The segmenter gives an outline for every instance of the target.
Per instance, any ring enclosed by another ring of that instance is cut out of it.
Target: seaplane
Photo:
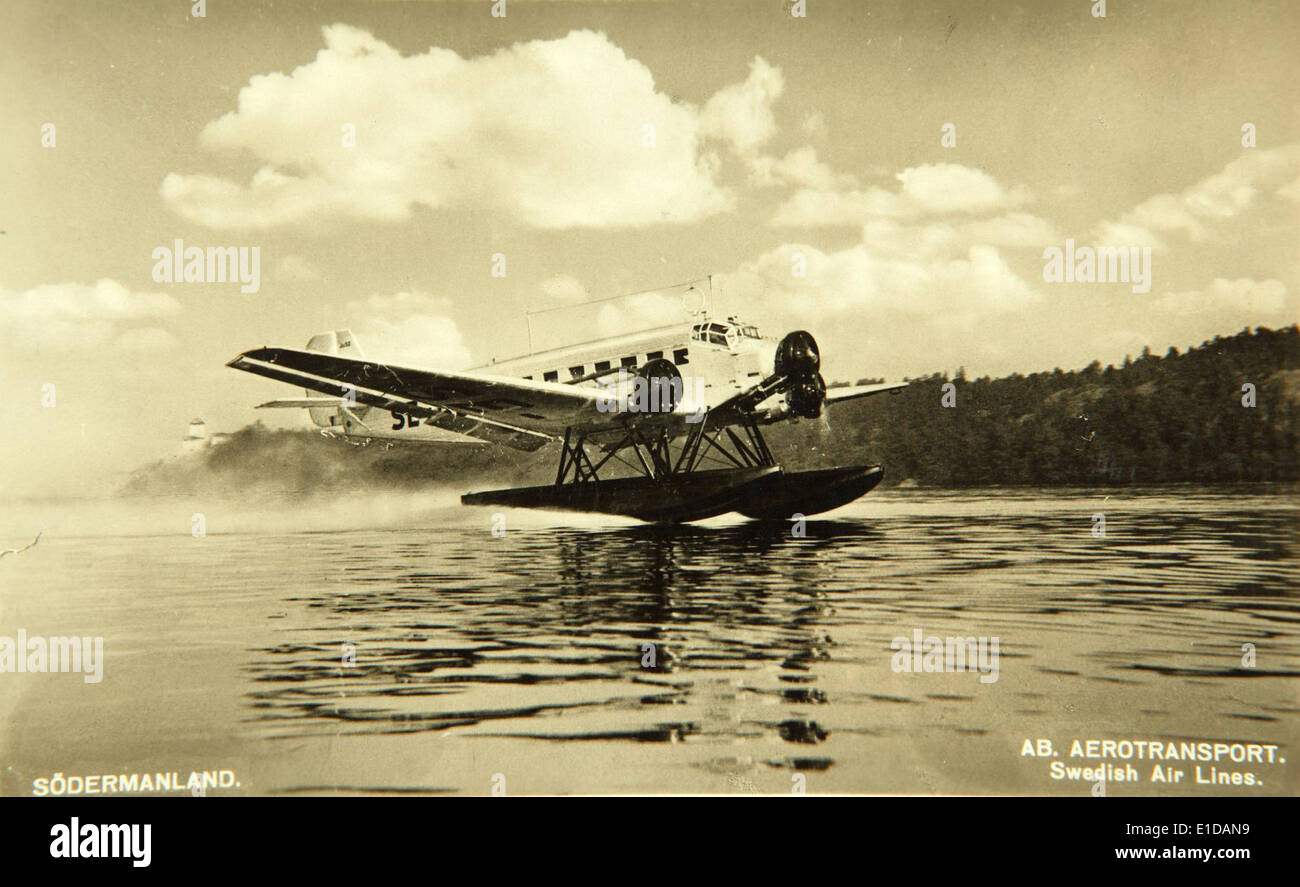
[[[553,509],[621,515],[649,522],[685,523],[734,512],[756,520],[787,520],[835,509],[871,491],[884,476],[881,465],[861,465],[791,471],[778,464],[761,430],[775,423],[814,419],[838,403],[906,388],[906,381],[828,388],[821,374],[821,354],[814,336],[800,329],[772,339],[738,317],[712,318],[707,309],[713,286],[712,278],[654,292],[699,299],[684,321],[541,350],[459,372],[366,359],[350,329],[312,336],[305,348],[263,347],[239,353],[227,366],[306,389],[307,397],[269,401],[258,408],[304,408],[325,435],[356,441],[471,441],[531,451],[558,444],[558,464],[553,484],[467,493],[460,498],[464,505]]]

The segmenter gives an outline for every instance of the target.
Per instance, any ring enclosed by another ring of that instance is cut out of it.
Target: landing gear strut
[[[616,443],[598,445],[605,453],[595,462],[586,451],[587,436],[567,428],[562,445],[555,486],[599,481],[599,471],[614,458],[646,478],[661,480],[696,473],[711,453],[738,469],[773,467],[777,464],[757,424],[751,421],[738,425],[744,433],[743,438],[730,427],[709,427],[706,414],[699,422],[690,425],[685,439],[674,455],[669,432],[664,428],[648,429],[630,423]],[[623,459],[618,455],[628,450],[636,456],[636,463]]]
[[[668,429],[630,422],[613,437],[603,431],[603,443],[571,428],[566,430],[554,483],[544,486],[471,493],[461,497],[464,504],[543,508],[616,514],[657,522],[687,522],[733,511],[755,518],[786,520],[795,514],[810,515],[836,507],[862,495],[876,485],[884,474],[877,465],[784,473],[775,460],[757,424],[750,420],[730,426],[710,427],[706,414],[699,423],[689,423],[685,439],[675,451]],[[633,476],[599,476],[612,459],[632,471]],[[706,459],[727,463],[723,468],[702,468]]]

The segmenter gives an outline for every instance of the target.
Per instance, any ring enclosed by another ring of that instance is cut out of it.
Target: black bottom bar
[[[828,872],[848,866],[864,875],[914,869],[909,880],[974,883],[1026,872],[1044,880],[1076,880],[1081,872],[1133,870],[1179,883],[1190,873],[1226,881],[1255,866],[1280,874],[1293,861],[1295,798],[1208,799],[1072,798],[828,798],[808,795],[717,800],[523,800],[513,804],[499,798],[465,801],[423,798],[234,798],[5,800],[5,863],[23,869],[61,870],[64,875],[97,872],[184,874],[260,876],[270,872],[292,872],[297,882],[316,874],[335,884],[346,874],[386,881],[394,870],[441,870],[454,858],[458,869],[533,872],[563,853],[580,853],[584,866],[626,863],[626,822],[636,820],[654,829],[683,814],[727,844],[726,858],[688,860],[672,851],[673,841],[664,837],[659,865],[725,865],[729,874],[756,869],[771,877],[773,865],[799,870],[814,862]],[[59,840],[74,824],[83,836],[88,825],[150,825],[148,867],[134,867],[129,851],[117,858],[53,857]]]

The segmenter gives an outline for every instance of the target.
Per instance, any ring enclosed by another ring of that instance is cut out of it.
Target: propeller
[[[820,368],[820,353],[815,338],[807,331],[798,330],[787,334],[778,345],[775,355],[774,367],[776,374],[791,376],[811,376],[817,374]]]
[[[775,355],[774,366],[776,374],[791,379],[791,384],[786,393],[786,401],[791,413],[799,417],[814,418],[820,416],[826,395],[826,385],[820,373],[820,352],[814,336],[805,331],[799,330],[787,334],[778,345]]]

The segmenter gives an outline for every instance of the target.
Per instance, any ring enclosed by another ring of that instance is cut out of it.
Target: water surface
[[[498,537],[491,509],[461,509],[450,494],[348,496],[302,503],[191,502],[21,503],[0,521],[6,540],[46,527],[38,547],[0,561],[0,634],[103,636],[104,681],[89,685],[73,674],[0,675],[0,752],[4,793],[30,793],[33,778],[52,775],[232,769],[243,793],[424,792],[683,792],[850,792],[1087,794],[1091,782],[1050,779],[1050,761],[1023,755],[1025,740],[1050,739],[1063,758],[1073,739],[1213,740],[1278,744],[1285,758],[1300,726],[1300,601],[1296,593],[1296,507],[1293,490],[1198,492],[1188,489],[1108,491],[879,491],[802,529],[722,518],[692,526],[658,527],[594,517],[510,511]],[[982,683],[977,673],[896,673],[891,640],[922,634],[999,639],[998,680]],[[1109,793],[1296,794],[1298,785],[1291,765],[1250,766],[1262,785],[1195,785],[1191,769],[1178,786],[1149,782],[1151,764],[1135,760],[1142,782],[1108,785]],[[192,512],[205,514],[206,538],[192,538]],[[1105,515],[1105,537],[1094,536],[1095,514]],[[1254,666],[1243,663],[1243,644],[1254,644]]]

